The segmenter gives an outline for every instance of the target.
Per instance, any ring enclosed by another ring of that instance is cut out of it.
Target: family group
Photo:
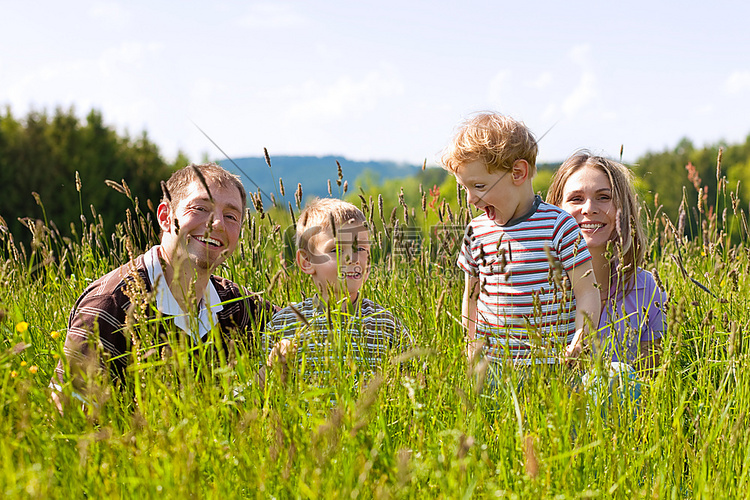
[[[532,180],[536,173],[537,141],[524,123],[496,113],[480,113],[462,123],[442,156],[442,166],[453,174],[469,203],[481,211],[467,226],[456,263],[465,275],[461,316],[466,335],[466,354],[471,364],[482,360],[496,371],[572,363],[591,350],[609,362],[647,372],[659,363],[660,343],[666,326],[662,308],[666,298],[651,273],[643,269],[647,242],[630,169],[615,161],[583,151],[568,158],[555,173],[545,201],[533,191]],[[138,341],[134,333],[140,319],[157,325],[161,355],[173,344],[198,345],[210,341],[220,351],[240,343],[262,354],[260,372],[280,365],[313,380],[329,369],[332,342],[344,343],[360,373],[376,373],[389,358],[416,346],[406,325],[392,312],[362,295],[371,269],[371,237],[364,212],[350,203],[335,198],[315,199],[303,209],[296,221],[296,264],[314,283],[317,294],[281,308],[214,272],[236,250],[246,214],[247,195],[238,177],[215,164],[189,165],[175,172],[163,186],[164,195],[156,211],[161,243],[93,282],[79,297],[70,314],[63,354],[50,386],[61,412],[72,397],[91,404],[91,380],[124,380]],[[331,310],[341,320],[331,323]]]

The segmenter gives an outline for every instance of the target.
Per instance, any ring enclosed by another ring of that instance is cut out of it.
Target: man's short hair
[[[202,174],[207,184],[214,183],[225,189],[236,187],[239,191],[242,203],[242,215],[244,216],[245,209],[247,201],[247,194],[239,176],[232,174],[216,163],[196,164],[191,164],[174,172],[166,183],[167,190],[172,201],[166,199],[166,192],[162,202],[168,202],[174,209],[180,201],[186,197],[190,186],[194,182],[200,182],[196,169]]]
[[[536,159],[538,152],[538,145],[531,131],[521,122],[510,117],[494,113],[479,113],[466,120],[462,123],[442,156],[442,167],[453,173],[457,172],[462,166],[475,161],[482,161],[489,172],[511,169],[515,161],[521,159],[528,163],[531,170],[531,175],[536,174]]]
[[[351,203],[335,198],[318,198],[307,204],[299,216],[296,227],[296,240],[297,248],[307,250],[311,240],[320,233],[329,231],[333,232],[331,224],[335,225],[337,229],[348,223],[362,223],[366,228],[366,217],[362,211]]]

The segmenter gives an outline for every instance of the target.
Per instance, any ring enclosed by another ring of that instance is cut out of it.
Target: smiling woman
[[[568,158],[555,174],[547,195],[547,202],[558,206],[569,212],[578,222],[591,254],[596,280],[600,288],[602,306],[597,343],[612,362],[635,363],[649,370],[658,364],[661,340],[665,327],[665,318],[662,309],[666,296],[657,286],[651,273],[643,269],[646,241],[646,235],[640,218],[630,170],[620,163],[582,151]]]

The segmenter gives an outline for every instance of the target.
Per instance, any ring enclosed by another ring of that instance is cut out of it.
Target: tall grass
[[[643,395],[639,409],[626,399],[602,412],[588,393],[568,384],[589,367],[560,368],[526,379],[519,390],[519,373],[507,371],[500,390],[493,398],[481,393],[482,371],[467,367],[459,318],[463,281],[450,254],[437,249],[437,240],[426,239],[412,251],[396,255],[400,227],[420,219],[462,226],[469,216],[466,206],[454,199],[384,212],[376,200],[362,200],[379,250],[364,294],[393,311],[409,327],[417,346],[406,355],[405,370],[390,364],[364,388],[353,389],[350,379],[332,380],[324,390],[304,383],[285,384],[272,372],[263,391],[255,378],[264,357],[246,346],[232,345],[228,359],[215,361],[208,346],[189,354],[176,343],[172,357],[146,356],[153,345],[141,344],[124,389],[105,384],[96,388],[99,405],[69,405],[63,417],[58,414],[46,389],[62,350],[68,313],[78,295],[93,280],[157,241],[148,219],[134,198],[129,224],[116,228],[109,238],[95,212],[67,239],[50,223],[30,223],[35,238],[31,248],[21,249],[3,232],[0,253],[0,332],[0,493],[7,497],[193,497],[346,498],[487,497],[516,498],[747,497],[750,462],[750,341],[746,334],[750,321],[746,217],[723,184],[714,211],[706,206],[697,216],[701,233],[686,239],[655,206],[649,221],[652,232],[651,263],[669,296],[669,326],[660,367],[652,377],[643,376]],[[249,215],[239,249],[219,273],[284,306],[314,292],[310,280],[292,266],[284,266],[286,229],[299,210],[267,207]],[[138,324],[135,328],[148,340],[150,325]],[[331,387],[338,397],[331,404]]]

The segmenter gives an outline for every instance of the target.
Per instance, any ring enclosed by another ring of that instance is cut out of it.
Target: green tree
[[[32,235],[20,220],[48,219],[55,225],[63,235],[70,236],[82,229],[82,224],[102,221],[107,233],[126,220],[126,210],[147,212],[146,201],[158,202],[161,196],[160,181],[169,177],[172,169],[160,155],[158,147],[150,141],[145,132],[134,139],[119,135],[113,128],[106,125],[100,112],[91,110],[82,124],[72,108],[65,110],[58,107],[51,117],[44,111],[32,111],[22,120],[15,119],[8,107],[0,118],[0,181],[6,188],[4,197],[0,197],[0,213],[16,240],[29,244]],[[119,192],[113,189],[104,181],[115,181]],[[184,154],[176,161],[184,162]]]

